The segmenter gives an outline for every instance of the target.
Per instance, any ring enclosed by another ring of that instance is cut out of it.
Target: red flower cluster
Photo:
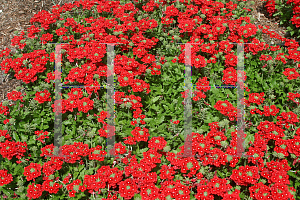
[[[39,104],[41,104],[48,101],[51,101],[51,96],[50,98],[51,93],[47,90],[45,89],[44,91],[36,92],[34,100],[38,101]]]
[[[299,101],[300,100],[294,100],[295,98],[299,98],[300,96],[300,94],[298,93],[293,93],[289,92],[287,97],[290,98],[287,100],[290,100],[294,102],[298,105],[300,104]]]
[[[291,139],[287,142],[289,142],[288,145],[288,151],[293,154],[295,154],[298,158],[300,155],[300,136],[295,136],[294,139]]]
[[[26,176],[27,181],[33,180],[41,175],[41,171],[42,167],[41,164],[34,163],[30,163],[30,165],[24,168],[24,176]]]
[[[283,73],[289,80],[296,79],[300,76],[299,73],[294,69],[296,68],[285,68],[285,71]]]
[[[148,141],[148,146],[150,149],[161,150],[167,145],[167,143],[163,137],[153,137],[152,139]]]
[[[6,184],[8,184],[13,181],[13,179],[12,174],[8,174],[8,172],[7,174],[8,170],[0,170],[0,186],[2,186]]]
[[[197,87],[196,88],[198,91],[195,92],[196,96],[193,97],[193,100],[196,101],[200,100],[201,98],[205,99],[206,97],[206,95],[202,92],[208,92],[206,91],[210,90],[208,78],[206,77],[202,77],[204,78],[199,78],[197,83],[196,84]]]
[[[230,121],[233,121],[237,116],[237,109],[234,107],[233,106],[230,102],[226,100],[224,101],[218,100],[218,101],[214,106],[214,108],[221,112],[224,115],[229,117]]]
[[[275,8],[275,4],[276,6],[275,0],[263,0],[266,1],[266,5],[265,6],[267,9],[267,11],[270,15],[271,16],[278,10],[276,9]]]
[[[42,197],[43,189],[43,188],[41,184],[37,184],[33,183],[29,185],[28,184],[27,194],[27,198],[28,196],[29,200],[32,199],[36,199],[40,197],[41,195]]]
[[[1,57],[7,56],[6,57],[10,55],[11,50],[7,48],[5,48],[5,49],[1,51],[0,56]]]
[[[19,98],[23,103],[23,96],[20,96],[23,94],[21,92],[13,91],[9,93],[7,93],[7,98],[10,100],[17,101]]]
[[[14,46],[18,45],[20,49],[24,49],[25,45],[26,47],[25,38],[23,37],[25,34],[23,30],[20,35],[21,36],[14,36],[14,37],[11,41],[11,45]]]
[[[124,146],[120,141],[119,143],[115,143],[115,145],[113,149],[112,148],[110,153],[112,156],[113,152],[112,154],[113,150],[114,150],[114,155],[125,154],[127,152],[126,147],[127,146]]]
[[[258,104],[258,105],[262,104],[265,99],[264,97],[263,99],[264,93],[264,92],[260,93],[250,93],[249,95],[249,99],[247,100],[246,101],[247,104],[254,103]]]
[[[135,127],[135,129],[131,131],[131,133],[135,138],[136,141],[147,141],[149,136],[151,135],[148,133],[148,129],[146,128],[141,129],[140,127]]]
[[[53,34],[47,33],[45,35],[44,33],[40,39],[41,40],[41,44],[47,44],[48,42],[52,42],[53,40]]]
[[[39,137],[35,140],[38,140],[44,144],[45,143],[45,139],[50,137],[46,136],[49,134],[47,131],[40,130],[42,131],[35,131],[35,134]]]
[[[136,184],[133,180],[134,179],[127,179],[124,181],[122,181],[118,184],[120,189],[119,188],[119,192],[120,196],[124,198],[125,199],[130,199],[134,196],[138,189],[137,185]]]
[[[0,137],[2,137],[2,136],[6,139],[11,140],[11,136],[8,134],[8,130],[0,130]]]
[[[0,145],[0,154],[1,154],[3,158],[8,158],[6,159],[11,160],[15,155],[16,157],[16,158],[20,159],[25,156],[24,155],[24,154],[27,150],[27,143],[25,142],[17,142],[13,141],[5,140],[5,142],[1,142]]]
[[[81,111],[85,113],[89,112],[88,111],[93,109],[94,101],[86,97],[83,98],[77,102],[78,111],[80,112]]]
[[[204,57],[200,55],[196,56],[193,56],[192,59],[192,66],[196,67],[197,68],[202,68],[206,66],[206,62],[207,62],[205,57]]]
[[[91,152],[89,156],[89,157],[90,160],[94,160],[103,161],[105,157],[105,155],[108,153],[105,151],[101,150],[102,148],[103,147],[98,145],[95,147],[90,149],[90,153]]]
[[[224,74],[222,80],[225,84],[230,85],[235,85],[237,81],[237,75],[236,70],[232,67],[228,67],[230,68],[227,68],[224,70],[223,71]]]
[[[82,183],[80,179],[77,179],[73,181],[73,182],[66,186],[66,187],[69,192],[69,197],[75,197],[75,194],[80,191],[83,192],[87,189],[86,188],[84,185],[80,185],[80,183]]]
[[[238,60],[236,55],[232,54],[228,54],[226,55],[225,56],[226,60],[225,61],[225,66],[230,67],[235,67],[237,64]],[[224,71],[223,72],[224,74]]]
[[[61,158],[53,156],[52,158],[51,156],[51,160],[44,163],[42,172],[47,176],[49,176],[55,173],[55,171],[57,171],[61,169],[63,164],[63,162]]]
[[[76,143],[76,142],[72,145],[63,145],[62,148],[62,154],[64,157],[64,161],[68,163],[75,163],[75,162],[80,160],[82,156],[83,157],[84,157],[90,154],[90,150],[89,149],[88,144],[84,144],[81,142]]]
[[[9,119],[7,119],[2,122],[5,124],[9,123]]]
[[[59,188],[60,190],[63,186],[58,183],[48,179],[49,180],[45,180],[42,185],[43,190],[49,192],[51,194],[57,194],[59,190]]]
[[[298,116],[294,113],[291,111],[289,112],[283,112],[279,115],[281,116],[277,116],[277,120],[280,120],[276,122],[278,123],[276,124],[280,125],[285,124],[285,126],[287,129],[291,126],[288,125],[290,124],[295,126],[295,123],[299,122]]]
[[[62,28],[60,28],[55,31],[58,36],[60,36],[66,34],[67,31],[68,33],[68,29],[64,28],[63,26]]]
[[[48,30],[49,29],[49,25],[54,23],[57,21],[55,20],[59,18],[59,15],[54,14],[50,14],[48,11],[42,10],[42,11],[34,15],[32,19],[31,17],[30,23],[37,22],[39,22],[40,23],[42,28],[44,28],[44,30]]]
[[[27,27],[28,34],[28,38],[34,39],[35,37],[36,39],[36,35],[35,34],[40,32],[41,30],[37,27],[34,25],[30,26],[28,29]]]
[[[255,114],[255,112],[262,116],[262,115],[267,116],[275,116],[279,113],[280,109],[279,109],[274,105],[270,105],[272,106],[264,106],[264,110],[263,112],[256,108],[250,110],[251,115],[252,114]]]
[[[235,184],[242,185],[246,186],[250,184],[255,184],[259,181],[258,180],[260,177],[258,170],[258,168],[254,166],[250,166],[246,165],[248,166],[240,166],[239,169],[234,169],[232,172],[231,179],[237,183]]]

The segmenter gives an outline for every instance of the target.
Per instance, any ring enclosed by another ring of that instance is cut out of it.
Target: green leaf
[[[165,105],[162,106],[166,109],[164,110],[168,111],[169,110],[169,106]]]
[[[79,173],[80,172],[74,172],[74,178],[77,178]]]
[[[64,125],[69,125],[74,123],[69,120],[67,120],[62,122]]]
[[[158,96],[154,98],[152,100],[153,104],[154,103],[161,97],[159,96]]]
[[[50,127],[48,125],[44,125],[42,129],[45,130],[46,130]]]
[[[276,79],[274,79],[276,78],[272,79],[271,84],[272,88],[277,88],[275,87],[276,85]]]
[[[256,65],[258,64],[254,61],[251,61],[251,65]]]
[[[11,195],[6,189],[2,188],[1,191],[9,197],[11,197]]]
[[[21,165],[17,165],[14,170],[13,175],[15,175],[19,172],[18,171],[22,169],[22,166]]]
[[[164,120],[165,117],[164,114],[161,114],[157,119],[157,124],[161,124]]]
[[[248,137],[245,138],[245,144],[247,147],[250,141],[253,143],[255,138],[254,137],[254,136],[250,134],[246,136]]]
[[[34,144],[36,143],[35,138],[34,140],[35,135],[33,135],[31,140],[30,138],[27,144],[29,145]]]
[[[17,133],[15,132],[13,132],[13,137],[15,141],[20,141],[20,139]]]
[[[174,111],[174,104],[170,104],[170,109],[173,113]]]
[[[140,194],[135,194],[134,196],[134,200],[141,200],[142,199]]]
[[[144,118],[143,120],[146,122],[150,122],[154,119],[152,118]]]
[[[165,127],[165,124],[163,124],[159,126],[158,129],[159,131],[163,131]]]

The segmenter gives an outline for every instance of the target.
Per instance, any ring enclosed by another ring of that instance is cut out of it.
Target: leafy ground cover
[[[299,44],[293,40],[284,38],[262,26],[251,25],[244,1],[144,1],[122,2],[121,1],[80,1],[54,6],[51,12],[41,11],[30,20],[33,25],[13,38],[12,42],[19,50],[14,54],[7,48],[0,55],[5,58],[1,64],[1,69],[22,81],[25,91],[21,92],[21,86],[7,96],[15,103],[1,102],[1,166],[1,194],[3,198],[30,199],[236,199],[299,199],[299,145],[300,139],[298,98],[300,91],[298,85]],[[115,95],[115,157],[107,157],[108,119],[106,89],[100,87],[70,88],[75,85],[96,86],[104,85],[107,77],[107,56],[106,45],[100,43],[122,43],[115,46],[114,70],[116,82]],[[194,43],[191,48],[192,82],[197,87],[193,89],[192,104],[192,135],[193,140],[192,157],[182,157],[184,150],[184,114],[185,80],[185,43]],[[68,43],[62,45],[62,81],[68,88],[62,88],[62,150],[63,156],[54,156],[54,149],[55,83],[55,47],[56,43]],[[236,88],[218,88],[213,85],[237,85],[238,73],[244,73],[245,89],[244,101],[245,107],[245,157],[237,157],[237,139],[236,122],[238,114]],[[244,72],[237,71],[237,45],[232,43],[245,43]],[[264,33],[281,41],[284,45],[271,45],[260,41]]]

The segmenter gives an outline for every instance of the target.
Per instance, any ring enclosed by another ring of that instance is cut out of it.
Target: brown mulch
[[[8,48],[15,52],[15,48],[11,46],[10,42],[14,35],[14,31],[20,31],[25,30],[31,25],[29,21],[36,14],[40,11],[43,10],[51,11],[53,5],[69,3],[75,1],[67,0],[0,0],[0,10],[3,10],[0,13],[0,51],[6,48]],[[253,8],[252,17],[256,19],[253,23],[256,25],[266,25],[270,26],[270,29],[275,31],[281,35],[287,38],[292,38],[286,33],[286,29],[283,27],[278,25],[279,19],[277,18],[269,17],[267,12],[265,8],[263,7],[264,3],[262,0],[254,0],[254,4],[250,6],[250,1],[248,1],[248,8]],[[6,76],[2,70],[0,70],[0,102],[7,100],[6,95],[7,93],[13,91],[17,86],[21,86],[22,81],[18,80],[14,77]],[[268,43],[274,42],[275,43],[281,43],[277,39],[271,38],[265,34],[263,34],[263,39]],[[0,58],[0,62],[4,59]]]
[[[247,1],[248,8],[252,8],[254,10],[250,13],[252,13],[252,17],[255,18],[253,23],[257,26],[260,25],[264,26],[266,25],[270,27],[269,31],[274,31],[283,37],[296,40],[297,41],[295,37],[290,36],[290,35],[287,31],[286,27],[279,25],[280,19],[278,16],[274,17],[269,16],[269,13],[268,13],[266,8],[264,7],[265,3],[263,0],[251,0],[255,3],[251,6],[251,1]],[[281,41],[275,38],[271,38],[267,35],[263,33],[263,40],[267,43],[272,43],[276,44],[278,43],[282,43]]]
[[[14,32],[17,31],[27,30],[27,28],[31,26],[30,19],[36,14],[42,10],[51,11],[52,6],[59,4],[60,5],[67,3],[75,2],[71,0],[0,0],[0,10],[3,10],[0,13],[0,51],[6,48],[10,48],[14,53],[16,50],[11,44],[11,40],[14,36]],[[7,100],[6,95],[7,93],[12,91],[18,86],[22,86],[22,81],[18,80],[14,77],[8,76],[0,69],[0,102]],[[0,58],[0,62],[2,62],[4,58]]]

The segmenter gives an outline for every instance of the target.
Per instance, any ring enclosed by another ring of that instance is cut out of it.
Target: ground
[[[14,31],[20,31],[25,30],[31,25],[29,21],[36,14],[41,10],[45,10],[50,11],[53,5],[68,3],[75,1],[67,0],[9,0],[0,0],[0,51],[6,48],[10,48],[14,53],[15,48],[11,46],[10,42],[14,35],[13,36]],[[254,25],[266,25],[270,26],[270,29],[277,32],[282,36],[289,38],[296,39],[290,36],[286,32],[286,28],[278,25],[280,20],[277,18],[269,17],[267,12],[263,5],[265,2],[261,0],[255,0],[253,1],[247,1],[247,8],[253,8],[252,15]],[[6,94],[14,90],[17,86],[21,86],[22,81],[18,80],[14,77],[6,76],[2,70],[0,70],[0,102],[7,100]],[[263,40],[268,43],[272,42],[279,43],[276,39],[268,37],[264,34]],[[2,62],[3,58],[0,58],[0,62]]]

